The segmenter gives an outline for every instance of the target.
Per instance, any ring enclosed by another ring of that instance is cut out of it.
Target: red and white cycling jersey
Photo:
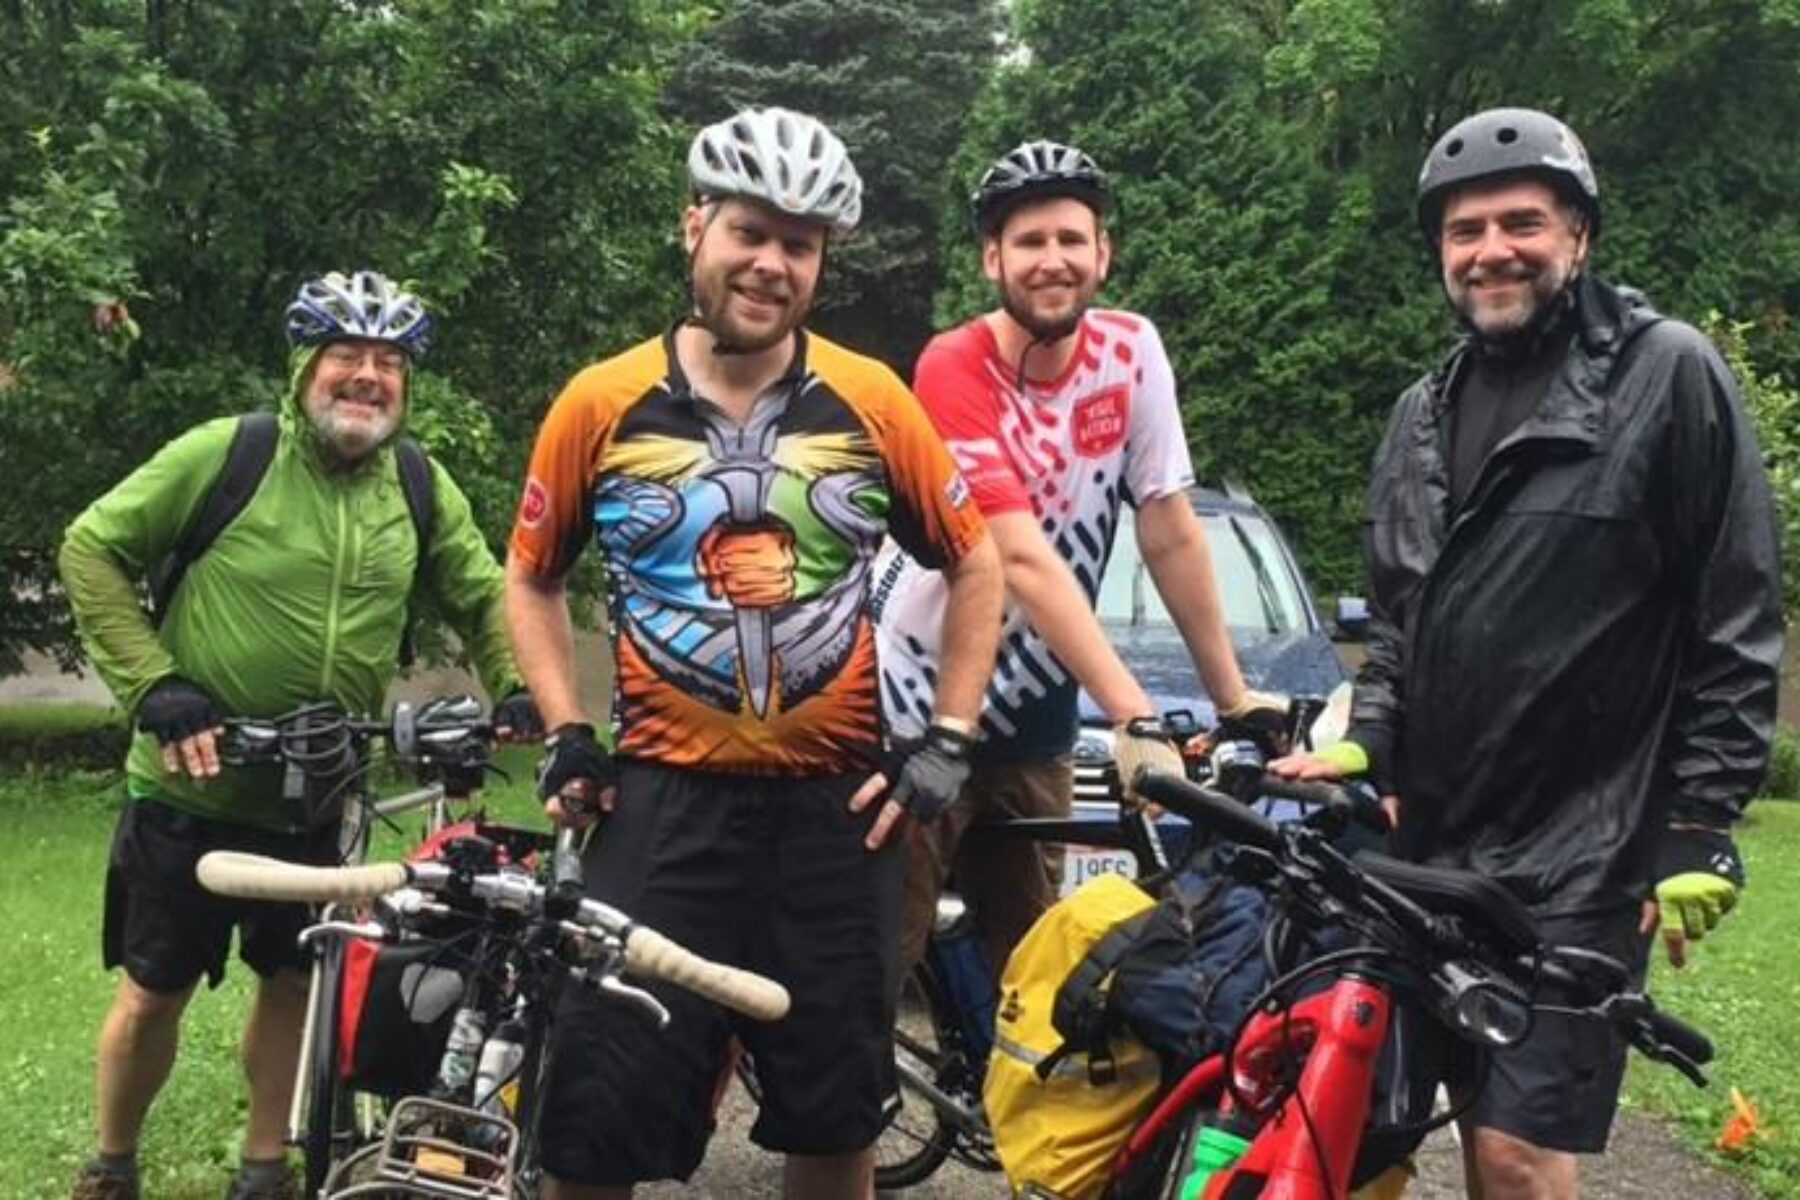
[[[983,515],[1030,511],[1092,601],[1107,562],[1121,504],[1151,500],[1190,487],[1193,473],[1167,355],[1154,325],[1141,315],[1094,309],[1082,318],[1077,352],[1059,379],[1017,388],[1017,364],[1004,361],[985,317],[939,335],[926,347],[916,368],[915,391],[950,449]],[[921,734],[931,715],[947,590],[940,574],[917,565],[890,542],[876,562],[873,608],[877,620],[883,708],[891,731],[903,737]],[[1075,736],[1077,684],[1016,607],[1009,602],[996,672],[982,711],[989,755],[999,758],[1036,758],[1068,751]]]

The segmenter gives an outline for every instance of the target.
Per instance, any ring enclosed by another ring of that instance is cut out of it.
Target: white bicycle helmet
[[[842,142],[814,117],[777,107],[751,108],[701,130],[692,143],[687,163],[695,194],[706,199],[743,197],[761,201],[784,213],[847,233],[855,229],[861,214],[861,181]]]
[[[312,345],[347,338],[366,339],[391,343],[401,348],[416,362],[428,351],[433,322],[418,297],[397,287],[393,282],[377,272],[362,269],[349,276],[334,271],[303,284],[285,312],[285,330],[291,346]]]

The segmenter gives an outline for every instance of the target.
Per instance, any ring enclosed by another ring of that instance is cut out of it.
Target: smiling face
[[[1587,260],[1588,238],[1584,220],[1547,184],[1528,178],[1461,188],[1448,199],[1443,212],[1439,243],[1444,286],[1451,305],[1484,337],[1502,337],[1527,329],[1564,289]]]
[[[759,204],[734,198],[689,208],[684,218],[684,236],[692,261],[692,277],[697,319],[720,341],[750,354],[780,345],[804,319],[811,306],[821,274],[826,236],[823,226],[782,214]]]
[[[1025,202],[1008,214],[997,232],[983,241],[983,269],[999,290],[1004,311],[1035,340],[1054,340],[1072,333],[1105,280],[1110,261],[1110,244],[1094,211],[1080,201],[1066,196]]]
[[[404,415],[405,386],[409,362],[407,354],[392,343],[363,339],[345,339],[326,344],[317,355],[309,382],[302,397],[303,408],[317,436],[333,456],[346,463],[359,461],[396,435]]]

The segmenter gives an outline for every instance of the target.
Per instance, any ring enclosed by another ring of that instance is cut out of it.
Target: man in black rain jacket
[[[1464,120],[1438,142],[1420,175],[1419,220],[1442,265],[1444,290],[1469,336],[1398,401],[1371,471],[1366,532],[1372,630],[1345,744],[1276,767],[1309,778],[1368,770],[1394,794],[1394,851],[1412,861],[1475,870],[1506,885],[1533,911],[1545,942],[1583,945],[1624,960],[1641,980],[1658,900],[1672,962],[1734,904],[1744,876],[1729,830],[1762,781],[1773,731],[1782,640],[1777,534],[1766,474],[1734,381],[1714,347],[1692,327],[1657,314],[1640,294],[1602,282],[1584,270],[1601,219],[1597,185],[1583,146],[1560,121],[1533,110],[1495,109]],[[1525,1045],[1494,1056],[1491,1077],[1464,1119],[1466,1156],[1484,1198],[1575,1195],[1575,1154],[1603,1150],[1626,1057],[1618,1035],[1601,1023],[1542,1014]]]

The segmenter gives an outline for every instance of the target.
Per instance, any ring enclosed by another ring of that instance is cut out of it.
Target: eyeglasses
[[[335,369],[352,370],[361,366],[364,362],[372,359],[375,370],[383,375],[399,375],[404,373],[410,360],[405,352],[397,348],[386,346],[365,347],[344,343],[338,343],[327,347],[321,354],[323,361]]]

